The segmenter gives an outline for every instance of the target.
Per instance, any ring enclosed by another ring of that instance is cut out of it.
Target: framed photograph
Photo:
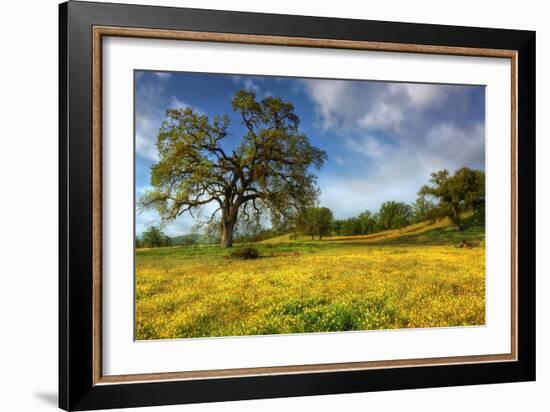
[[[65,410],[82,410],[535,380],[535,32],[525,31],[81,2],[60,4],[60,151],[59,404]]]

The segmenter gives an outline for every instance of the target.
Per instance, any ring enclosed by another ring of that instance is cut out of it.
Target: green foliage
[[[301,233],[310,236],[313,240],[315,235],[321,240],[323,236],[329,236],[332,232],[333,215],[331,210],[325,207],[310,207],[305,209],[304,209],[298,217],[297,229]]]
[[[425,195],[420,195],[412,205],[413,222],[417,223],[426,221],[434,223],[437,218],[441,217],[437,207],[434,203],[427,199]]]
[[[360,220],[356,217],[352,217],[344,220],[336,220],[334,226],[334,230],[336,235],[347,236],[351,236],[363,234],[363,229],[360,223]]]
[[[171,238],[167,236],[157,227],[151,226],[144,232],[138,242],[136,243],[140,245],[135,247],[145,247],[152,248],[170,246],[172,243]]]
[[[413,215],[411,206],[403,202],[387,201],[382,204],[378,216],[378,226],[380,230],[398,229],[408,225],[411,223]]]
[[[333,215],[331,210],[325,207],[322,207],[317,209],[317,234],[321,240],[323,236],[326,236],[330,234],[332,230]]]
[[[334,235],[343,236],[366,235],[378,231],[378,224],[377,220],[378,216],[367,210],[354,217],[343,220],[335,220],[333,226]]]
[[[303,210],[297,218],[296,228],[297,232],[311,237],[312,241],[316,233],[317,213],[317,208],[311,207]]]
[[[142,209],[155,208],[163,219],[175,219],[183,213],[192,213],[206,204],[215,203],[218,207],[208,219],[207,223],[218,219],[222,246],[232,246],[234,230],[239,217],[259,219],[265,213],[279,223],[296,216],[297,212],[314,201],[318,194],[316,178],[309,168],[320,168],[326,158],[325,152],[309,143],[308,139],[299,129],[299,119],[292,104],[275,97],[267,97],[259,101],[254,92],[238,90],[232,100],[232,109],[241,118],[246,131],[239,144],[230,152],[223,148],[222,142],[229,134],[229,116],[216,116],[211,119],[195,112],[190,108],[176,108],[168,110],[160,128],[157,140],[159,160],[151,169],[151,189],[141,198],[140,205]]]
[[[459,169],[452,175],[445,169],[431,174],[430,185],[423,186],[419,191],[419,195],[430,196],[438,200],[438,210],[440,214],[449,217],[458,229],[462,229],[461,213],[468,210],[481,211],[485,209],[485,175],[484,171],[471,169],[464,167]]]
[[[323,332],[360,330],[364,319],[364,308],[347,304],[335,303],[331,303],[327,299],[315,298],[304,298],[300,299],[294,299],[283,302],[269,314],[268,321],[270,317],[283,324],[287,319],[292,321],[295,325],[295,331],[300,332]],[[272,330],[267,333],[281,333],[278,331]]]
[[[361,234],[369,234],[374,232],[378,229],[377,225],[378,215],[374,214],[367,210],[359,214],[357,218],[359,222],[361,230]]]

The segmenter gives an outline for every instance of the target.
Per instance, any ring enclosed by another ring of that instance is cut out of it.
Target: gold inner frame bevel
[[[92,122],[93,222],[93,379],[93,385],[155,381],[205,379],[251,376],[345,371],[389,368],[517,361],[518,344],[517,339],[517,296],[518,292],[517,277],[517,200],[518,186],[517,163],[517,52],[513,50],[459,47],[325,39],[205,32],[119,27],[93,26],[92,61],[92,83],[93,95]],[[102,272],[102,41],[104,36],[245,44],[342,49],[411,53],[506,58],[511,60],[511,172],[512,192],[511,205],[512,209],[511,224],[512,231],[511,250],[511,352],[507,354],[461,356],[338,363],[208,370],[118,375],[102,375]]]

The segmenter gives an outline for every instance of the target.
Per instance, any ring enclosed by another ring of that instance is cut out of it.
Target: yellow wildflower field
[[[483,228],[472,228],[459,234],[444,222],[432,225],[423,224],[379,236],[328,238],[321,241],[288,241],[284,239],[253,244],[261,255],[255,260],[241,260],[230,256],[231,251],[217,246],[192,246],[136,250],[136,336],[137,340],[318,332],[477,325],[485,324],[485,249]],[[479,241],[475,248],[457,247],[463,237]]]

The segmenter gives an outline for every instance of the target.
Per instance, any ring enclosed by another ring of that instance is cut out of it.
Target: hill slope
[[[464,217],[464,228],[461,232],[456,229],[448,218],[441,219],[434,222],[423,222],[414,224],[398,229],[388,230],[365,235],[341,236],[334,236],[323,238],[320,242],[359,241],[371,242],[412,243],[422,244],[431,243],[438,243],[442,244],[459,243],[464,240],[479,242],[484,240],[484,218],[483,214],[469,214]],[[318,239],[312,241],[310,236],[300,236],[296,239],[292,239],[293,235],[289,233],[281,235],[259,242],[266,244],[305,242],[319,242]]]

